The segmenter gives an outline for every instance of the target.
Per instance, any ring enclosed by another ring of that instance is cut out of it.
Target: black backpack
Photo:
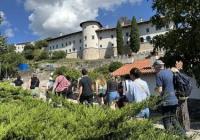
[[[184,97],[189,97],[191,93],[192,89],[192,84],[191,77],[190,77],[183,73],[177,72],[175,73],[174,74],[173,80],[174,84],[174,87],[179,96]]]

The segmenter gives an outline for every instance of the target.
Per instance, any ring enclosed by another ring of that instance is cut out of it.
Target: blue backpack
[[[174,84],[174,87],[177,93],[182,97],[189,97],[191,93],[192,89],[192,84],[191,77],[190,77],[183,73],[177,72],[175,73],[174,74],[173,80]]]

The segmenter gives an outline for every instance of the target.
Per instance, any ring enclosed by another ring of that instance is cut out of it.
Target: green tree
[[[118,21],[116,29],[116,33],[117,43],[117,51],[118,55],[122,55],[123,53],[123,40],[122,29],[120,21]]]
[[[6,38],[5,37],[1,35],[1,31],[0,33],[0,54],[4,53],[6,49]],[[3,20],[2,16],[0,14],[0,26],[1,24],[1,23]]]
[[[66,53],[63,51],[55,51],[52,53],[52,57],[50,58],[55,59],[61,59],[66,57]]]
[[[130,40],[130,47],[133,52],[137,53],[139,51],[140,47],[140,46],[139,31],[137,23],[136,18],[133,16],[131,24]]]
[[[199,21],[200,13],[200,1],[198,0],[179,1],[175,0],[153,0],[153,8],[156,12],[156,14],[152,17],[152,21],[156,26],[160,27],[164,27],[172,23],[174,24],[174,30],[170,30],[169,32],[164,35],[158,36],[154,38],[153,42],[155,49],[164,49],[166,53],[164,57],[164,60],[169,60],[168,62],[170,65],[170,59],[168,58],[172,58],[175,57],[178,53],[178,55],[182,56],[184,64],[184,68],[187,72],[191,72],[195,77],[198,83],[200,84],[200,78],[199,74],[200,66],[200,19]]]
[[[112,62],[109,66],[109,72],[113,72],[119,68],[123,65],[121,62]]]
[[[24,63],[25,61],[24,57],[22,55],[15,52],[7,52],[9,53],[5,53],[1,55],[0,54],[1,66],[1,75],[2,77],[11,76],[15,75],[17,72],[17,67],[20,63]]]
[[[23,54],[26,59],[30,60],[34,59],[34,45],[30,44],[28,44],[24,46],[24,49]]]
[[[45,40],[40,40],[35,43],[35,47],[36,49],[40,49],[48,47],[48,42]]]

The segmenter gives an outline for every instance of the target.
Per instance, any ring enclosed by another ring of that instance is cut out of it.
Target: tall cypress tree
[[[122,55],[123,53],[123,40],[122,29],[120,21],[118,21],[116,29],[116,33],[117,43],[117,51],[118,55]]]
[[[131,23],[131,27],[130,40],[130,47],[132,51],[137,53],[138,52],[140,48],[140,44],[139,31],[138,26],[136,20],[137,19],[133,16]]]

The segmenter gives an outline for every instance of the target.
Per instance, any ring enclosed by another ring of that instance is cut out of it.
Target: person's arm
[[[77,101],[79,101],[82,94],[83,88],[82,82],[83,81],[79,80],[79,92],[78,96]]]
[[[58,83],[58,78],[56,78],[52,91],[52,93],[54,93]]]
[[[98,92],[98,82],[96,82],[96,95],[100,94]]]
[[[155,92],[159,94],[159,95],[163,92],[162,83],[162,79],[160,75],[156,75],[156,85]]]
[[[28,83],[28,89],[30,89],[31,83],[31,78]]]

